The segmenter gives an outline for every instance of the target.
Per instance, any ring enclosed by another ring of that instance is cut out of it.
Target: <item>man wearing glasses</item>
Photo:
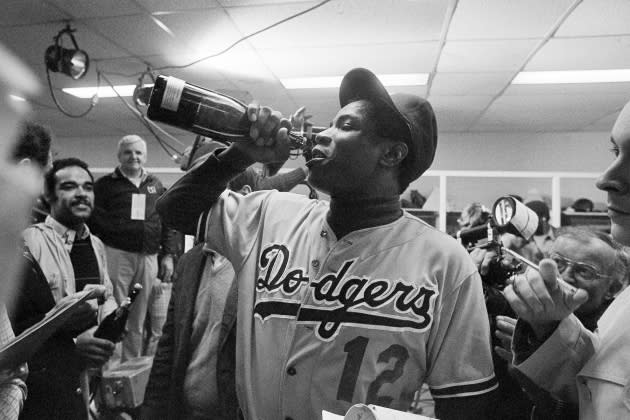
[[[554,260],[563,279],[572,285],[588,292],[589,298],[585,303],[576,309],[574,313],[587,328],[592,331],[597,327],[597,320],[612,301],[614,297],[622,288],[627,270],[626,266],[627,262],[625,253],[604,233],[573,227],[568,227],[561,230],[551,249],[550,258]]]
[[[595,330],[599,319],[621,289],[626,286],[625,281],[628,271],[628,254],[605,233],[578,227],[564,227],[559,230],[548,257],[555,262],[562,279],[573,286],[587,291],[589,297],[587,301],[576,309],[574,313],[583,325],[591,331]],[[577,407],[553,398],[549,393],[526,381],[521,383],[535,404],[531,418],[533,419],[577,417]],[[499,355],[510,362],[512,361],[511,345],[516,319],[500,316],[497,320],[497,335],[502,341],[503,349],[495,349]]]

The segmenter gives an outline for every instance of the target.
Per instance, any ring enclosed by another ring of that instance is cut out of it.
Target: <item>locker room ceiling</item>
[[[212,89],[222,91],[247,102],[254,98],[287,114],[304,105],[317,125],[328,124],[338,108],[336,88],[285,90],[280,78],[341,75],[353,67],[366,67],[377,73],[431,73],[428,86],[390,88],[418,93],[430,100],[436,110],[440,132],[503,132],[608,131],[618,111],[630,97],[630,83],[535,85],[511,85],[518,71],[630,69],[630,0],[332,0],[319,8],[241,42],[226,53],[187,68],[157,71]],[[139,72],[152,68],[181,65],[223,50],[236,40],[319,3],[319,1],[285,0],[2,0],[4,12],[0,16],[0,41],[29,64],[41,80],[41,94],[33,100],[34,118],[49,125],[58,137],[117,136],[131,132],[143,134],[147,132],[117,98],[103,98],[85,118],[71,119],[58,112],[53,103],[46,84],[44,51],[68,21],[76,29],[77,43],[91,58],[89,74],[78,82],[56,72],[51,76],[59,101],[72,112],[81,112],[90,102],[61,93],[60,88],[95,86],[97,66],[115,84],[136,84]],[[167,131],[192,138],[179,130]]]

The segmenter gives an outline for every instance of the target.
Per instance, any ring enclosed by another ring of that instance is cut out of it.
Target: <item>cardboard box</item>
[[[125,408],[136,408],[142,404],[153,360],[153,357],[146,356],[129,360],[110,370],[103,372],[100,390],[101,394],[101,399],[105,406],[110,409]]]

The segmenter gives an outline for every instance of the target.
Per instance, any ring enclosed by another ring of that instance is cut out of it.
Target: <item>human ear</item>
[[[408,153],[408,148],[406,144],[402,142],[395,142],[390,144],[389,144],[381,158],[381,163],[385,166],[389,167],[393,167],[398,165],[404,160]]]
[[[622,289],[622,282],[616,279],[615,279],[613,280],[612,280],[610,285],[605,296],[606,299],[611,300],[615,297],[618,292]]]
[[[243,195],[247,195],[252,192],[252,190],[251,186],[246,184],[246,185],[243,186],[238,192],[242,194]]]

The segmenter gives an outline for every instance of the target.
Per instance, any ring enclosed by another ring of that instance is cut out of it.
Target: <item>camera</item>
[[[454,236],[469,252],[476,248],[492,250],[497,252],[498,258],[491,263],[489,273],[483,281],[502,289],[511,275],[522,270],[523,263],[533,264],[504,246],[501,241],[501,234],[512,234],[528,240],[533,236],[538,225],[538,217],[532,210],[511,196],[504,196],[497,199],[492,207],[491,213],[484,224],[456,232]],[[510,259],[506,258],[506,253],[514,258]]]
[[[458,231],[454,236],[469,252],[477,248],[493,250],[497,253],[497,258],[492,260],[487,273],[482,275],[483,289],[486,306],[492,325],[496,315],[515,316],[502,292],[511,276],[522,271],[525,265],[536,265],[515,252],[505,247],[501,241],[501,236],[505,234],[513,234],[528,240],[534,235],[538,225],[538,218],[535,212],[511,196],[503,196],[496,200],[492,207],[492,211],[485,224]]]

